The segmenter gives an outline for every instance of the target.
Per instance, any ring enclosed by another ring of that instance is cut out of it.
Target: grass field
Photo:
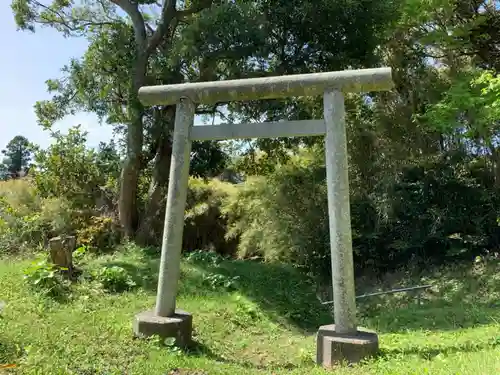
[[[72,286],[71,294],[64,300],[54,300],[34,294],[24,283],[22,270],[30,264],[29,260],[0,259],[0,299],[7,303],[0,315],[0,362],[17,364],[17,368],[0,372],[20,374],[133,374],[142,375],[191,374],[322,374],[331,373],[314,366],[315,331],[319,325],[331,323],[329,311],[318,302],[312,284],[290,267],[239,261],[210,262],[193,259],[184,260],[178,306],[194,314],[196,348],[189,352],[183,352],[156,339],[144,340],[132,339],[131,325],[134,314],[154,306],[157,259],[136,249],[130,249],[117,255],[86,259],[82,266],[86,270],[98,269],[104,265],[118,265],[128,270],[138,285],[134,290],[118,294],[107,293],[93,281],[83,281]],[[434,284],[421,305],[406,297],[398,295],[373,298],[359,306],[361,323],[380,333],[381,353],[377,358],[353,367],[339,366],[334,373],[351,375],[380,374],[452,374],[461,375],[500,374],[500,267],[492,262],[454,268],[445,272],[435,272],[425,277],[399,278],[383,288],[404,284],[429,283]]]

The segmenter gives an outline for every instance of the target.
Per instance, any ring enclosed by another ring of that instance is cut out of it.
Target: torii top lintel
[[[172,105],[178,103],[181,98],[188,98],[197,104],[211,104],[235,101],[247,101],[263,99],[273,99],[297,96],[316,96],[321,95],[326,91],[335,89],[344,92],[360,92],[387,91],[393,88],[391,68],[384,67],[368,69],[349,70],[329,72],[291,75],[232,80],[163,85],[142,87],[139,91],[139,99],[145,105]]]

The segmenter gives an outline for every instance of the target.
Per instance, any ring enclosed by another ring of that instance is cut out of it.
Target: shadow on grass
[[[434,304],[420,306],[393,308],[389,307],[370,313],[365,313],[362,319],[363,323],[381,333],[398,333],[415,330],[429,330],[448,331],[466,328],[470,328],[483,325],[494,324],[500,317],[500,311],[484,305],[469,305],[465,304],[453,306],[449,306],[438,303]]]
[[[259,305],[263,312],[278,323],[287,323],[307,333],[315,333],[319,326],[332,323],[331,306],[321,305],[316,296],[316,289],[312,282],[297,270],[288,265],[265,263],[253,261],[232,261],[212,262],[203,260],[185,262],[184,270],[181,274],[179,293],[185,295],[217,295],[229,293],[223,287],[213,289],[207,281],[206,275],[222,275],[230,279],[238,277],[234,287],[241,293]],[[440,283],[438,292],[433,295],[424,296],[422,305],[417,305],[412,297],[406,299],[391,295],[367,299],[358,303],[360,324],[381,333],[393,333],[411,330],[453,330],[489,324],[500,320],[500,311],[492,299],[477,299],[477,285],[482,285],[490,279],[490,270],[479,278],[454,272],[451,276],[442,275],[437,279]],[[133,278],[136,283],[147,291],[156,292],[159,262],[158,254],[143,253],[139,260],[115,259],[106,264],[123,267]],[[386,285],[384,289],[392,289]]]
[[[274,320],[280,322],[286,322],[308,333],[316,332],[320,325],[332,323],[332,318],[327,307],[321,305],[316,297],[314,285],[308,281],[306,277],[292,267],[280,264],[271,264],[252,261],[231,261],[227,260],[216,264],[208,262],[186,262],[184,269],[181,273],[179,293],[185,295],[217,295],[222,293],[227,294],[227,290],[222,287],[213,289],[208,285],[206,275],[222,275],[228,278],[237,278],[234,287],[238,291],[259,305],[265,314],[269,315]],[[148,254],[144,253],[140,260],[114,259],[104,264],[108,266],[118,266],[124,268],[139,286],[150,292],[156,292],[158,276],[159,259]]]
[[[381,358],[400,355],[416,355],[425,360],[431,360],[440,355],[448,355],[458,353],[468,353],[479,352],[488,349],[492,349],[500,346],[500,338],[494,339],[487,342],[479,342],[477,343],[471,342],[458,345],[454,345],[442,347],[413,347],[405,349],[398,349],[382,350],[380,354]]]
[[[259,305],[265,312],[279,320],[284,320],[296,327],[308,333],[316,332],[319,326],[332,323],[332,318],[328,308],[320,304],[316,296],[314,285],[300,272],[289,265],[281,264],[264,263],[245,260],[247,261],[224,261],[217,267],[205,267],[206,271],[222,274],[231,278],[237,277],[236,289]]]
[[[422,305],[417,304],[416,299],[408,295],[387,295],[369,298],[358,303],[358,310],[364,324],[375,329],[380,332],[403,332],[409,330],[434,330],[447,331],[475,327],[483,325],[496,324],[500,321],[499,276],[500,266],[497,262],[487,265],[450,265],[445,270],[430,271],[416,275],[397,284],[397,286],[409,286],[427,283],[432,284],[432,288],[422,293]],[[394,285],[378,285],[383,290],[393,289]],[[422,281],[425,276],[428,280]],[[429,283],[429,275],[432,276]]]
[[[14,364],[19,357],[20,357],[19,346],[0,335],[0,365]]]
[[[279,368],[283,369],[284,368],[291,370],[299,367],[299,365],[293,364],[287,364],[278,366],[268,365],[260,365],[253,363],[249,361],[239,361],[230,359],[226,357],[215,354],[209,347],[202,343],[195,340],[188,349],[183,350],[183,354],[194,357],[203,357],[219,363],[229,364],[250,369],[254,369],[270,371]]]

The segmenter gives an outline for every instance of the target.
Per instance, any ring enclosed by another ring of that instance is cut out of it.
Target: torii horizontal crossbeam
[[[344,92],[365,92],[390,90],[393,86],[391,75],[391,68],[379,68],[293,75],[231,80],[152,86],[142,87],[139,91],[139,98],[144,105],[173,105],[178,103],[181,98],[189,98],[194,104],[208,104],[223,103],[233,101],[247,101],[265,99],[273,99],[297,96],[320,96],[327,90],[338,90]]]
[[[301,120],[297,121],[270,122],[258,123],[249,123],[227,124],[196,126],[192,126],[190,139],[194,141],[219,140],[237,139],[260,138],[300,137],[311,136],[319,136],[325,134],[326,128],[324,120]]]

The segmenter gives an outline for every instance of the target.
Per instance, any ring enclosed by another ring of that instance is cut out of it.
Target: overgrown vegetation
[[[59,76],[46,82],[53,99],[34,104],[39,124],[51,134],[52,145],[41,149],[20,135],[6,144],[0,174],[0,206],[0,298],[8,303],[0,334],[0,361],[19,363],[26,374],[45,373],[54,367],[63,374],[163,373],[177,367],[201,368],[219,373],[322,373],[311,366],[313,340],[304,333],[332,320],[316,299],[329,299],[331,275],[323,137],[193,143],[183,245],[185,253],[180,304],[205,323],[197,326],[198,349],[186,354],[170,346],[160,348],[155,340],[131,343],[129,323],[133,314],[153,304],[171,155],[175,106],[142,107],[136,95],[140,86],[386,66],[392,66],[395,89],[388,93],[346,94],[353,245],[360,293],[369,285],[434,284],[424,306],[415,306],[402,296],[375,298],[359,306],[363,323],[383,333],[383,356],[353,369],[339,368],[339,373],[417,373],[448,374],[497,373],[499,280],[500,210],[500,57],[500,12],[494,2],[462,0],[339,1],[325,0],[152,1],[148,0],[50,1],[12,0],[12,10],[19,29],[34,31],[43,24],[71,37],[86,37],[90,44],[84,55],[69,62]],[[198,106],[197,112],[205,121],[250,122],[323,118],[322,99],[310,97]],[[78,111],[92,111],[114,130],[115,138],[90,149],[86,134],[76,125],[65,134],[54,130],[54,122]],[[47,260],[47,243],[57,236],[76,236],[75,273],[69,277]]]
[[[331,373],[314,366],[315,332],[319,325],[331,323],[330,311],[316,299],[314,283],[291,266],[249,261],[225,260],[213,253],[194,252],[183,261],[178,305],[194,313],[196,345],[190,352],[183,352],[156,338],[149,340],[133,340],[130,325],[134,314],[154,305],[158,258],[130,244],[116,253],[97,257],[88,253],[80,260],[89,274],[105,269],[119,269],[137,284],[135,289],[118,292],[103,288],[100,281],[82,274],[80,283],[72,284],[66,300],[56,300],[31,292],[23,282],[23,269],[30,266],[29,261],[0,261],[0,289],[6,302],[0,322],[0,359],[5,363],[16,363],[18,374],[159,374],[168,374],[178,367],[187,373],[226,374],[324,374]],[[432,288],[423,294],[420,305],[408,295],[388,295],[365,300],[359,307],[361,323],[380,332],[381,354],[378,358],[350,368],[339,367],[335,373],[349,375],[374,374],[423,374],[450,375],[495,374],[500,364],[499,310],[498,305],[500,295],[498,262],[491,259],[482,259],[472,263],[426,272],[424,276],[417,273],[387,274],[383,285],[374,280],[358,281],[358,294],[399,285],[431,284]]]
[[[18,149],[18,161],[25,164],[35,150],[28,183],[9,182],[1,187],[0,252],[9,253],[45,243],[52,236],[72,234],[91,251],[104,252],[112,249],[125,238],[144,245],[158,246],[162,233],[174,107],[143,108],[136,99],[137,85],[249,77],[388,65],[392,66],[395,91],[346,95],[349,144],[353,237],[358,271],[382,273],[412,263],[440,265],[496,251],[499,244],[500,154],[497,146],[500,90],[496,55],[484,51],[495,45],[498,36],[491,27],[500,19],[499,11],[483,1],[441,1],[359,2],[298,2],[289,1],[187,2],[164,11],[156,24],[151,13],[157,5],[127,6],[129,0],[77,3],[55,2],[47,9],[38,2],[15,0],[11,5],[20,28],[34,30],[38,24],[49,25],[70,36],[88,36],[90,43],[87,53],[64,68],[61,79],[47,81],[54,100],[36,103],[40,124],[51,132],[54,142],[47,150],[38,149],[19,137],[11,142],[13,156]],[[322,137],[307,138],[195,143],[192,155],[190,185],[184,245],[186,250],[209,249],[228,256],[289,262],[329,280],[325,176]],[[253,121],[323,117],[320,98],[298,98],[285,101],[258,101],[198,109],[205,116],[230,121]],[[117,130],[117,140],[92,149],[86,148],[86,135],[77,127],[64,134],[52,130],[52,123],[75,110],[94,111]],[[231,181],[242,176],[245,182],[236,185],[215,180],[221,173]],[[116,5],[126,11],[126,18],[119,18]],[[324,23],[305,21],[324,16]],[[127,17],[136,20],[135,24],[126,23]],[[285,18],[293,28],[283,27]],[[147,15],[140,23],[137,14]],[[348,6],[350,13],[338,11]],[[130,82],[135,71],[137,82]]]

